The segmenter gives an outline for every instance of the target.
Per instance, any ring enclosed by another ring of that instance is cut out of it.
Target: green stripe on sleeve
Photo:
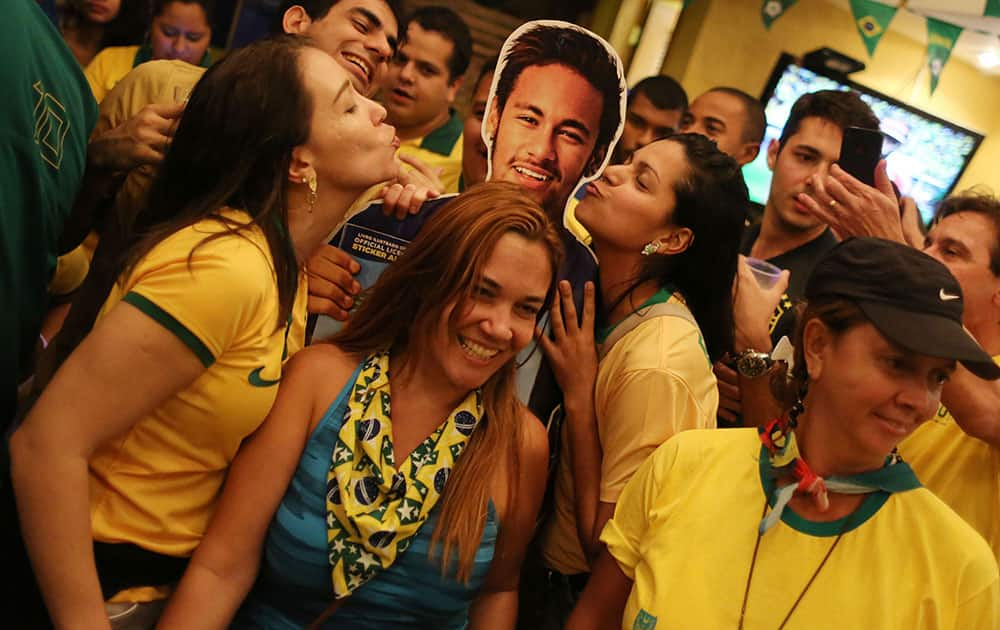
[[[199,338],[180,322],[149,299],[135,292],[130,292],[121,300],[134,306],[173,333],[187,346],[191,349],[206,368],[210,367],[215,361],[215,357],[210,350]]]

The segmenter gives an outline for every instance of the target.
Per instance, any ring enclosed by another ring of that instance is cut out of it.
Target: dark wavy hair
[[[405,41],[407,29],[411,23],[415,23],[425,30],[437,33],[452,43],[453,47],[448,61],[449,83],[453,83],[465,74],[471,61],[473,50],[473,41],[469,27],[459,14],[446,6],[426,6],[417,9],[407,17],[405,24],[401,25],[400,30],[401,43]]]
[[[215,4],[215,0],[153,0],[152,5],[152,11],[151,16],[154,18],[160,16],[168,5],[178,2],[182,4],[196,4],[202,7],[206,17],[206,21],[211,25]]]
[[[603,106],[595,146],[582,175],[592,175],[604,160],[614,135],[621,123],[621,100],[622,90],[619,78],[619,61],[594,35],[576,29],[543,25],[528,30],[520,35],[503,57],[503,65],[494,96],[497,102],[496,111],[501,114],[521,72],[529,66],[563,65],[571,69],[586,79],[603,97]]]
[[[449,202],[430,219],[400,258],[387,268],[359,304],[346,327],[328,341],[345,351],[361,355],[388,349],[405,357],[425,352],[427,329],[440,318],[447,304],[458,303],[451,315],[452,323],[460,317],[463,308],[471,302],[485,266],[498,241],[507,234],[513,233],[544,247],[551,278],[546,301],[548,305],[564,251],[557,229],[545,212],[516,185],[500,182],[487,182],[473,186]],[[490,498],[490,485],[497,475],[506,472],[511,506],[517,502],[520,459],[517,453],[522,442],[521,404],[515,399],[516,366],[513,357],[482,385],[483,418],[448,481],[442,496],[440,517],[432,537],[432,556],[442,547],[442,570],[443,574],[457,556],[457,578],[467,582],[481,537]]]
[[[671,221],[673,225],[690,228],[695,236],[689,247],[679,254],[667,256],[657,255],[646,258],[633,287],[650,280],[675,287],[684,297],[702,332],[710,359],[714,362],[733,347],[734,328],[732,290],[737,268],[739,247],[749,208],[748,193],[740,168],[732,158],[718,150],[714,142],[699,134],[686,133],[674,135],[656,142],[673,142],[683,146],[688,164],[688,171],[675,187],[676,204]]]
[[[282,0],[275,14],[275,18],[272,24],[272,34],[279,35],[283,33],[283,17],[287,10],[294,6],[301,6],[313,21],[322,20],[327,14],[333,5],[337,4],[340,0]],[[402,23],[402,13],[400,0],[380,0],[390,9],[398,25]]]
[[[293,148],[308,141],[313,100],[303,81],[299,58],[310,41],[303,37],[283,36],[257,42],[231,53],[208,70],[194,88],[170,146],[152,184],[147,209],[138,216],[135,229],[139,237],[125,252],[122,279],[149,250],[172,233],[205,219],[213,219],[227,228],[210,239],[233,233],[241,233],[255,225],[265,234],[277,277],[280,306],[276,326],[284,325],[291,311],[296,290],[298,266],[288,233],[287,197],[289,168]],[[223,206],[244,210],[254,219],[249,225],[236,224],[219,214]]]
[[[115,46],[127,46],[141,43],[151,20],[151,3],[147,0],[123,0],[117,15],[105,25],[100,44],[100,49]],[[60,11],[61,25],[68,28],[74,28],[84,22],[83,11],[84,0],[69,0]]]
[[[639,95],[645,95],[655,108],[659,110],[685,110],[688,106],[688,97],[682,86],[672,77],[665,75],[657,75],[644,78],[628,91],[628,105],[631,106],[635,97]]]
[[[833,123],[843,131],[847,127],[858,127],[867,129],[878,130],[880,125],[878,117],[856,92],[850,91],[823,90],[803,95],[797,99],[792,108],[779,139],[779,150],[783,149],[789,138],[797,132],[803,120],[810,117],[817,117]]]

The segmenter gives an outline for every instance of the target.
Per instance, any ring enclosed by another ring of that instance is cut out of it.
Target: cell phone
[[[846,127],[844,131],[838,163],[843,170],[862,182],[870,186],[874,186],[874,176],[876,166],[881,156],[883,137],[880,131],[856,127]]]

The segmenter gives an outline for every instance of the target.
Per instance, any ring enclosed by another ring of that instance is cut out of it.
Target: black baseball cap
[[[840,243],[826,254],[815,267],[805,287],[805,299],[827,296],[843,297],[854,302],[885,337],[907,349],[930,356],[957,360],[978,377],[991,380],[1000,378],[1000,368],[962,325],[963,299],[960,284],[943,264],[931,257],[907,245],[875,238],[851,238]]]

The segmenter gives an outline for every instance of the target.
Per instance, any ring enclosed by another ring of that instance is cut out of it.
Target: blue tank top
[[[356,371],[330,406],[309,439],[299,465],[270,526],[265,543],[261,571],[256,584],[234,620],[233,628],[297,629],[309,626],[334,600],[328,557],[325,494],[331,454],[347,408],[347,394],[358,375]],[[439,629],[460,629],[467,625],[468,609],[490,567],[498,532],[498,523],[494,507],[490,502],[482,539],[476,554],[471,577],[468,584],[456,580],[453,566],[446,577],[441,573],[440,551],[433,560],[427,556],[439,513],[440,503],[433,509],[406,552],[390,567],[354,593],[324,624],[324,628],[351,629],[432,628]]]

